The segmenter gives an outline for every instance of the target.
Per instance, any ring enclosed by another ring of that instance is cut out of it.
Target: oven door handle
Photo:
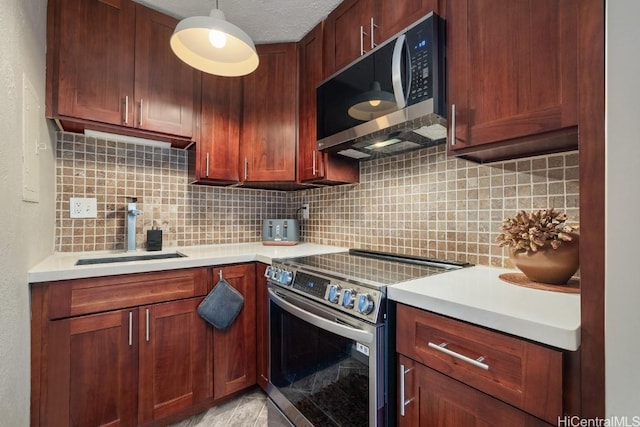
[[[374,339],[374,334],[363,330],[344,325],[308,312],[287,301],[271,289],[268,289],[270,299],[282,309],[290,314],[295,316],[304,321],[322,329],[355,341],[365,343],[372,343]]]

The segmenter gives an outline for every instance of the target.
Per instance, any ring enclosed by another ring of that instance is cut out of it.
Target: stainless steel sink
[[[115,256],[99,258],[91,258],[79,259],[75,265],[88,265],[108,263],[112,263],[136,261],[166,259],[187,257],[188,256],[178,252],[172,253],[150,254],[127,255],[123,256]]]

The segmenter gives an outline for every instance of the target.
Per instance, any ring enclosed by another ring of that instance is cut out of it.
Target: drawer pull
[[[463,361],[477,367],[485,370],[489,370],[489,365],[482,362],[486,359],[482,356],[476,359],[473,359],[453,351],[445,347],[449,344],[445,342],[438,345],[428,341],[428,347]]]

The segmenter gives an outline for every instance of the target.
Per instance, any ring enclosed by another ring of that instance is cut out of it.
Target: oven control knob
[[[368,294],[360,294],[358,297],[357,312],[361,314],[368,315],[373,311],[374,307],[374,302],[372,297]]]
[[[274,267],[268,265],[265,271],[264,276],[268,279],[272,277]]]
[[[345,308],[353,308],[354,304],[355,296],[355,291],[352,289],[345,289],[342,294],[342,306]]]
[[[330,283],[327,298],[328,301],[332,303],[338,303],[339,300],[341,287],[339,285],[331,284]]]
[[[292,272],[286,270],[282,270],[279,282],[283,284],[283,285],[287,285],[291,284],[293,276],[292,277]]]

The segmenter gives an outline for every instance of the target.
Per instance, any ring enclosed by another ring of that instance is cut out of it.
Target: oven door
[[[382,426],[384,418],[384,370],[382,342],[385,327],[372,325],[325,307],[306,298],[271,284],[269,288],[270,332],[270,375],[269,394],[272,399],[296,426]]]

